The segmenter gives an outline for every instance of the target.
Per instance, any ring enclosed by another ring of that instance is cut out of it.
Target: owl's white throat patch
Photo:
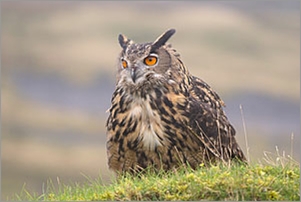
[[[140,125],[139,123],[140,128],[137,128],[138,135],[140,140],[142,140],[142,141],[144,148],[148,149],[153,151],[157,146],[161,146],[161,144],[159,135],[163,134],[160,122],[160,118],[159,115],[154,112],[151,107],[149,101],[144,100],[144,101],[140,100],[132,106],[130,116],[135,119],[140,119]]]

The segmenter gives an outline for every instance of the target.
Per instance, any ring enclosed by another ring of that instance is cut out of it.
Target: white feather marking
[[[131,110],[131,116],[137,118],[141,116],[141,127],[139,132],[139,136],[143,143],[144,147],[150,150],[154,150],[156,146],[161,146],[160,137],[159,139],[158,135],[163,134],[162,129],[160,126],[160,118],[157,113],[156,115],[153,111],[149,103],[149,101],[146,101],[138,100],[138,103],[135,103]]]
[[[150,125],[150,128],[145,129],[143,132],[142,140],[144,144],[145,147],[151,150],[154,150],[156,146],[160,146],[161,144],[158,137],[154,131],[152,127],[152,125]]]
[[[135,117],[137,117],[141,115],[142,111],[142,110],[141,106],[137,105],[138,106],[135,106],[131,109],[130,116]]]

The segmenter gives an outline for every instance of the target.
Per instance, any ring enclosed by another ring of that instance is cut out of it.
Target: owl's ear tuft
[[[127,46],[133,43],[133,41],[129,39],[125,36],[123,34],[119,34],[118,39],[120,45],[124,50],[128,47]]]
[[[168,40],[176,31],[175,29],[171,29],[165,32],[156,39],[151,46],[151,51],[149,52],[152,52],[164,45]]]

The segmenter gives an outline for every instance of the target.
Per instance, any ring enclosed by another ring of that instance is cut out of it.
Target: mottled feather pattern
[[[190,74],[180,58],[179,54],[169,45],[164,44],[174,32],[161,35],[154,43],[137,44],[130,42],[123,34],[119,38],[119,43],[123,49],[120,57],[127,62],[128,68],[119,67],[117,78],[116,88],[113,94],[107,122],[107,151],[109,168],[117,172],[136,171],[150,166],[154,168],[168,170],[183,164],[189,164],[194,169],[202,163],[207,164],[217,161],[228,162],[235,158],[246,163],[246,159],[235,139],[235,130],[228,120],[223,109],[224,103],[212,88],[202,80]],[[150,55],[156,55],[157,63],[152,66],[148,66],[142,62]]]

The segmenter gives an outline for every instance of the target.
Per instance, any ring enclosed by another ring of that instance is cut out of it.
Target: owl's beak
[[[131,68],[131,77],[134,83],[135,83],[136,79],[136,67],[135,66]]]

